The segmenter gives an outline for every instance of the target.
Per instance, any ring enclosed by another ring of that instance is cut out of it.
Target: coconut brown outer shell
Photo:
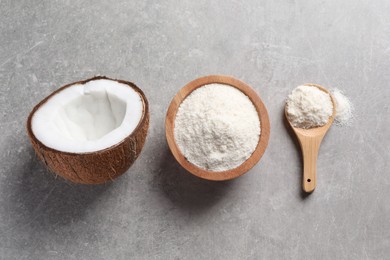
[[[130,82],[119,80],[115,80],[116,81],[127,85],[139,93],[142,98],[144,107],[143,115],[138,125],[131,135],[127,137],[121,142],[103,150],[87,153],[72,153],[59,151],[46,146],[36,138],[32,130],[31,123],[32,118],[35,112],[54,95],[66,88],[75,84],[84,84],[90,81],[100,79],[106,79],[113,80],[106,77],[100,76],[78,82],[72,83],[62,87],[47,97],[34,107],[27,120],[27,130],[30,140],[37,155],[51,171],[74,183],[91,184],[100,184],[112,180],[126,172],[138,157],[144,145],[146,138],[149,125],[149,108],[147,100],[143,92],[134,84]]]

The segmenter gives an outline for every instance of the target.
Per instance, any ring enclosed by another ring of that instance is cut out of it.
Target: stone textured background
[[[266,0],[262,1],[189,1],[26,1],[0,0],[0,259],[385,259],[390,257],[390,118],[389,114],[390,86],[390,1],[331,0],[323,1]],[[83,186],[71,184],[51,175],[36,158],[26,136],[25,124],[28,114],[35,104],[62,85],[98,74],[133,81],[143,89],[151,105],[151,125],[146,145],[139,159],[127,173],[114,182],[99,186]],[[167,147],[164,132],[164,119],[166,110],[174,94],[189,81],[208,74],[230,74],[255,87],[268,108],[272,128],[269,146],[260,163],[246,175],[233,181],[218,183],[203,181],[188,174],[174,161]],[[287,129],[283,119],[284,98],[296,85],[308,82],[317,83],[329,88],[337,87],[345,91],[356,107],[354,124],[350,127],[332,127],[322,144],[318,165],[318,187],[311,196],[301,195],[301,157],[294,137]]]

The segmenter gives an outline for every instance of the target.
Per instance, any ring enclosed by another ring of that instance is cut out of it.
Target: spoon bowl
[[[333,106],[333,112],[328,121],[325,125],[318,127],[306,129],[295,127],[292,124],[288,119],[287,112],[287,103],[285,109],[285,115],[288,122],[296,135],[300,145],[302,151],[303,157],[303,179],[302,186],[304,191],[309,193],[313,192],[316,187],[316,163],[321,142],[332,124],[334,120],[336,112],[336,104],[334,99],[331,93],[327,89],[322,86],[315,84],[308,83],[303,85],[306,86],[316,87],[330,96]]]

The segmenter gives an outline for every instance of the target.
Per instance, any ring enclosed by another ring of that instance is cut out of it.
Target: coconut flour
[[[334,98],[337,106],[336,107],[336,112],[335,121],[336,125],[342,126],[346,126],[351,124],[351,121],[353,117],[353,108],[352,104],[348,98],[344,95],[342,91],[336,88],[332,92]]]
[[[286,103],[287,101],[287,115],[288,119],[292,124],[295,127],[307,129],[309,128],[318,127],[325,125],[328,121],[333,112],[333,105],[330,96],[325,92],[316,87],[310,86],[301,85],[301,86],[296,87],[288,97]]]
[[[259,141],[260,135],[260,121],[256,109],[251,101],[244,93],[237,89],[228,85],[220,84],[210,84],[199,88],[192,92],[181,104],[176,115],[174,133],[175,139],[179,148],[188,161],[201,168],[212,171],[223,171],[232,169],[237,167],[247,160],[255,150]]]

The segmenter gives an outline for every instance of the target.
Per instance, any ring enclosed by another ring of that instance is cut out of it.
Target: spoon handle
[[[320,145],[322,137],[315,136],[317,137],[309,136],[305,136],[301,141],[301,145],[303,156],[303,162],[304,166],[303,173],[303,190],[308,193],[313,192],[316,187],[316,164]]]

